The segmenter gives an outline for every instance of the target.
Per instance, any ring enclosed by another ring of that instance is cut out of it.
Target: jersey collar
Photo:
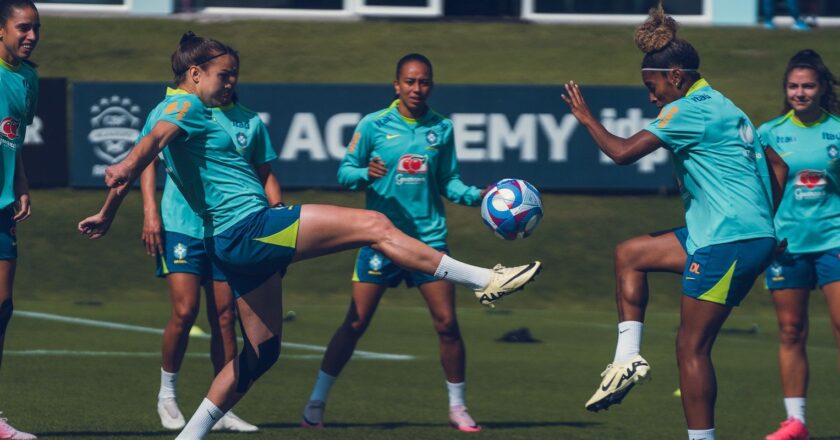
[[[707,81],[703,78],[701,78],[695,82],[690,88],[686,94],[686,96],[688,96],[698,91],[703,88],[707,87],[711,87]]]
[[[821,124],[829,118],[828,113],[822,108],[822,113],[820,117],[816,120],[812,122],[807,123],[800,120],[795,114],[794,110],[789,111],[785,118],[789,118],[794,125],[801,128],[810,128]]]
[[[405,122],[411,125],[421,124],[425,121],[430,118],[434,111],[429,107],[424,115],[419,119],[410,118],[405,116],[400,113],[398,108],[399,104],[399,99],[393,101],[389,108],[393,111]]]
[[[0,58],[0,68],[2,68],[11,71],[16,72],[20,69],[21,65],[20,64],[16,65],[11,64]]]
[[[166,96],[181,95],[187,95],[191,93],[179,88],[177,89],[169,87],[167,87],[166,94]]]

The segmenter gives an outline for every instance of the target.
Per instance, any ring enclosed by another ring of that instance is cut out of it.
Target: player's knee
[[[252,383],[258,379],[275,364],[279,357],[280,351],[280,340],[279,336],[276,335],[258,345],[258,352],[253,349],[251,343],[246,338],[243,349],[240,354],[238,360],[237,383],[236,388],[237,392],[246,392]]]
[[[5,334],[7,326],[11,319],[13,312],[13,302],[11,298],[7,298],[0,303],[0,334]]]
[[[367,211],[366,219],[364,220],[365,230],[375,231],[377,235],[386,236],[391,231],[396,229],[392,223],[385,214],[375,211]]]
[[[779,325],[780,343],[784,346],[798,346],[804,344],[807,337],[807,330],[801,323],[782,323]]]
[[[442,338],[450,340],[455,340],[460,339],[460,330],[457,321],[453,315],[446,317],[435,319],[434,325],[437,333]]]
[[[199,311],[199,307],[197,302],[187,301],[173,303],[172,312],[172,319],[177,326],[184,327],[191,327],[195,321]]]
[[[622,242],[615,246],[614,259],[616,270],[619,272],[625,269],[632,269],[634,266],[634,262],[638,260],[637,256],[639,247],[633,238]]]
[[[368,319],[361,318],[357,318],[357,319],[345,321],[345,330],[354,337],[358,338],[362,336],[368,327],[370,322]]]
[[[233,306],[224,306],[217,309],[215,318],[221,331],[225,331],[227,329],[233,329],[235,322],[236,317]]]

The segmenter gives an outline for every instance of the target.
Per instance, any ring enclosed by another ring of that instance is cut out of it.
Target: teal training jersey
[[[840,117],[824,112],[819,120],[810,124],[801,123],[792,110],[787,114],[766,123],[759,128],[759,134],[764,146],[772,149],[788,164],[789,172],[782,200],[774,220],[778,240],[787,239],[789,252],[804,253],[821,252],[840,247]]]
[[[268,205],[264,190],[252,166],[239,151],[241,147],[236,133],[229,133],[210,108],[205,107],[198,97],[181,90],[168,89],[166,98],[149,113],[145,129],[151,130],[159,121],[166,121],[179,127],[184,132],[162,150],[161,154],[167,173],[183,195],[188,205],[203,219],[205,236],[217,235],[244,218]]]
[[[461,181],[457,163],[451,121],[430,109],[422,119],[415,120],[404,117],[399,113],[396,100],[389,108],[365,116],[359,123],[338,170],[338,179],[340,184],[351,189],[366,189],[366,208],[384,213],[403,232],[432,246],[443,246],[446,241],[447,230],[445,213],[441,195],[453,202],[470,206],[480,204],[480,190]],[[368,176],[367,165],[374,156],[380,158],[387,169],[386,175],[371,182]]]
[[[278,157],[273,148],[266,128],[258,114],[238,104],[233,104],[223,108],[215,108],[211,109],[214,120],[235,140],[239,154],[243,156],[247,162],[254,166],[258,166],[274,160]],[[168,174],[161,202],[161,215],[165,231],[176,232],[195,238],[204,238],[204,222],[190,207]],[[141,133],[141,137],[146,135],[151,128],[147,125]]]
[[[763,237],[774,237],[770,196],[766,179],[767,175],[765,162],[758,140],[749,118],[727,98],[712,88],[703,78],[693,85],[685,96],[665,106],[657,118],[645,129],[658,137],[673,154],[678,179],[686,213],[686,224],[689,235],[686,245],[688,253],[693,255],[695,250],[710,245]]]
[[[39,89],[38,75],[34,67],[26,62],[22,62],[16,66],[10,65],[0,58],[0,144],[2,165],[0,170],[3,174],[0,189],[0,209],[8,207],[15,202],[14,181],[16,170],[16,160],[22,148],[26,131],[26,126],[33,122]]]

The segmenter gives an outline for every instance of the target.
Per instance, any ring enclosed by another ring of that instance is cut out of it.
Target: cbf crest
[[[114,164],[125,158],[139,136],[142,121],[140,106],[133,104],[130,98],[114,95],[110,97],[103,97],[95,104],[90,107],[91,119],[91,130],[88,135],[88,139],[92,146],[94,155],[108,165]],[[93,175],[104,175],[104,166],[94,166]]]
[[[431,145],[435,145],[438,141],[439,137],[437,133],[435,131],[431,130],[427,132],[426,137],[427,142]]]
[[[181,243],[177,243],[173,248],[173,254],[176,259],[175,263],[184,263],[184,260],[187,254],[187,249],[185,245]]]
[[[369,266],[369,274],[379,274],[379,271],[382,269],[383,263],[382,257],[378,254],[375,254],[370,257],[368,264]]]
[[[248,139],[246,135],[244,133],[240,132],[236,135],[236,139],[239,145],[244,148],[247,144]]]
[[[827,147],[827,154],[829,158],[833,160],[837,160],[840,156],[840,147],[839,149],[837,145],[831,145]]]

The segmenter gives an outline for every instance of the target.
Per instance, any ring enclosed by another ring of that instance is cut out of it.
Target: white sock
[[[475,290],[483,289],[490,283],[492,272],[490,269],[483,268],[463,263],[452,258],[445,254],[441,260],[438,267],[433,275],[440,279],[445,279],[457,283],[466,285]]]
[[[446,380],[446,385],[448,390],[449,404],[450,407],[461,405],[461,406],[465,406],[465,382],[457,383],[452,383]]]
[[[337,378],[322,371],[319,371],[317,379],[310,396],[309,400],[315,400],[326,401],[330,391]]]
[[[623,321],[618,324],[618,337],[613,364],[625,362],[639,353],[643,330],[643,323],[638,321]]]
[[[784,400],[784,405],[786,409],[787,414],[787,418],[796,418],[804,424],[806,423],[805,417],[806,399],[805,397],[795,397],[789,398],[785,397]]]
[[[199,440],[204,438],[218,421],[224,414],[219,408],[205,397],[200,405],[176,439],[177,440]]]
[[[159,393],[158,398],[161,399],[169,398],[176,399],[176,388],[179,372],[170,373],[161,368],[161,381]]]
[[[700,430],[694,430],[688,429],[688,440],[715,440],[715,428],[710,429]]]

